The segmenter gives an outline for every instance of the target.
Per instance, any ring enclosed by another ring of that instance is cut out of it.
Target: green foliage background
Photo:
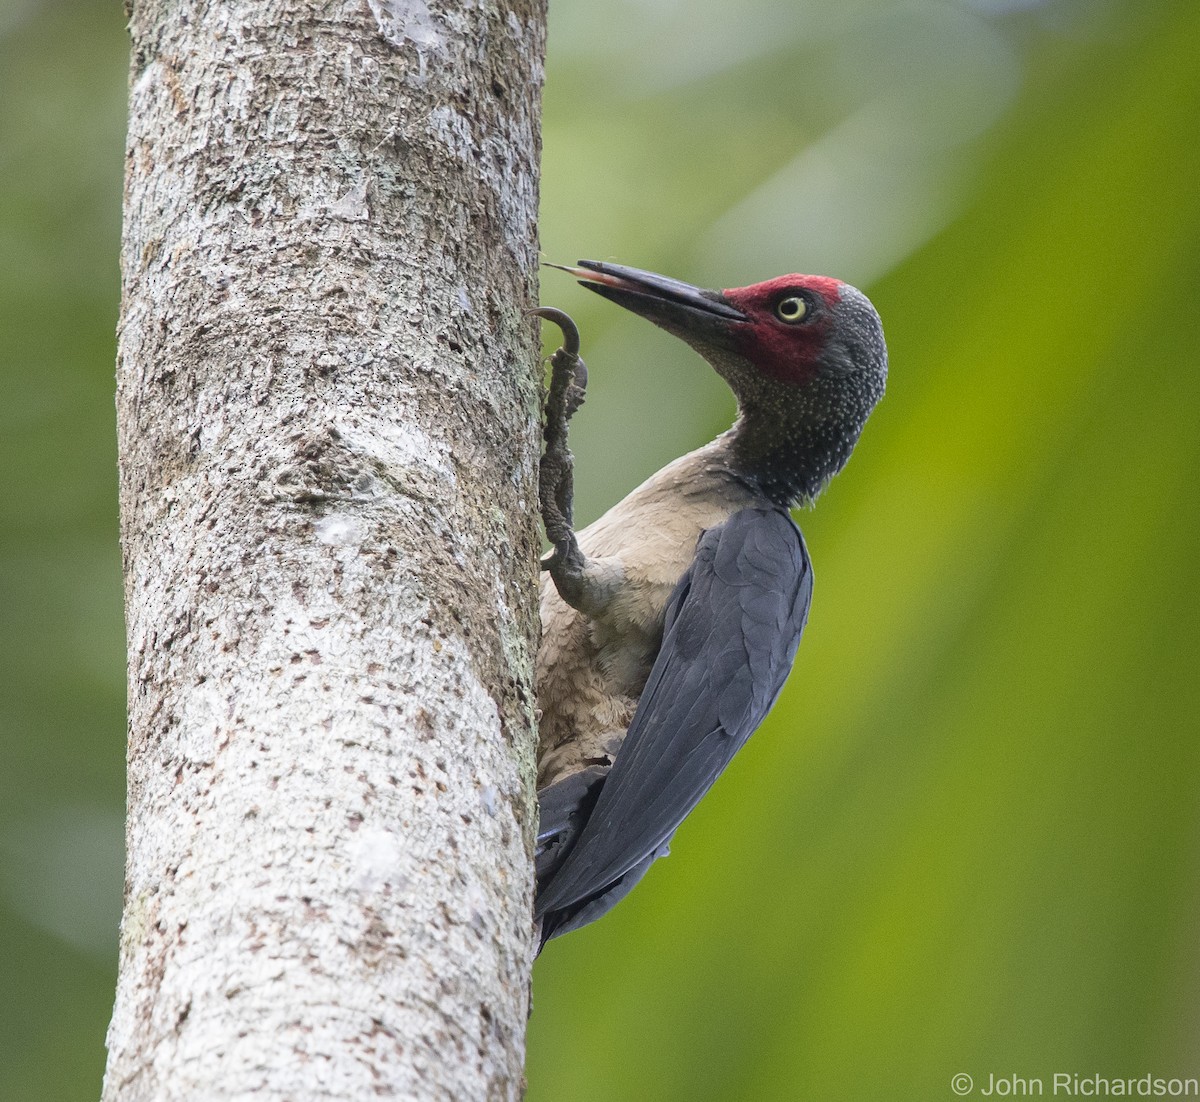
[[[884,316],[892,358],[891,386],[852,463],[803,522],[818,574],[811,624],[783,701],[638,892],[602,923],[551,945],[537,966],[529,1045],[529,1102],[601,1099],[945,1099],[952,1075],[1051,1075],[1200,1076],[1200,827],[1196,786],[1200,752],[1200,432],[1200,5],[1191,0],[770,0],[587,4],[554,4],[546,101],[543,246],[550,259],[613,258],[718,287],[812,269],[862,282]],[[7,0],[0,10],[0,432],[7,507],[0,542],[0,1098],[95,1098],[114,978],[123,796],[123,664],[112,395],[126,47],[118,6],[93,0]],[[550,272],[542,300],[569,309],[582,325],[593,388],[575,429],[581,519],[590,519],[660,464],[726,426],[732,409],[720,383],[685,348]]]

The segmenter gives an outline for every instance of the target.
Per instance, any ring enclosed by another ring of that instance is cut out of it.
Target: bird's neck
[[[845,463],[853,448],[857,432],[849,432],[835,420],[806,416],[803,409],[743,406],[733,427],[715,442],[725,454],[730,468],[774,503],[785,508],[811,502]]]

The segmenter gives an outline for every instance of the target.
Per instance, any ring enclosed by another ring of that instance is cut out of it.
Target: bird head
[[[850,285],[828,277],[792,274],[744,287],[719,291],[703,289],[653,273],[614,264],[583,260],[574,267],[562,267],[591,290],[650,320],[695,348],[731,386],[741,411],[734,435],[735,451],[753,475],[780,499],[812,498],[846,461],[871,410],[883,395],[887,371],[887,355],[880,318],[867,297]]]

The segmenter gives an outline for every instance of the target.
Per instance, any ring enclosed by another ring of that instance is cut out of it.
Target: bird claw
[[[562,330],[564,337],[562,350],[569,355],[577,357],[580,349],[580,337],[578,327],[571,317],[564,311],[551,307],[538,306],[525,310],[526,316],[536,316],[550,321],[555,324]]]
[[[567,313],[556,308],[539,306],[527,310],[526,314],[550,321],[561,329],[563,334],[562,346],[551,355],[552,376],[547,403],[546,441],[550,446],[552,429],[561,431],[565,441],[566,424],[585,400],[588,375],[586,364],[579,355],[580,337],[577,325]],[[561,422],[555,425],[551,420]]]

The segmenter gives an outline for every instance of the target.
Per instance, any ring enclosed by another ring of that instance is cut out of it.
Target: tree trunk
[[[541,0],[362,0],[361,4],[293,0],[137,0],[134,10],[118,385],[122,520],[129,654],[128,859],[120,970],[104,1099],[348,1098],[493,1099],[520,1096],[531,956],[538,380],[535,326],[520,311],[534,300],[536,201],[544,16]]]

